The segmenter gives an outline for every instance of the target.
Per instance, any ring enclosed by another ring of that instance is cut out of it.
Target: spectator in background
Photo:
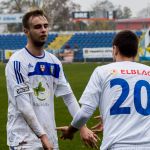
[[[67,50],[70,50],[71,48],[69,44],[67,43],[65,46],[66,51]]]
[[[63,61],[66,62],[73,62],[74,57],[74,53],[73,49],[71,49],[70,45],[68,43],[65,45],[64,52],[59,54],[62,58],[63,56]]]

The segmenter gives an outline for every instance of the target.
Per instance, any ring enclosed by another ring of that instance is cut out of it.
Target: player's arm
[[[74,117],[77,112],[80,108],[80,107],[75,97],[69,84],[64,75],[63,69],[61,63],[60,65],[60,69],[61,67],[60,71],[59,80],[57,84],[57,88],[56,89],[55,94],[57,97],[60,96],[62,97],[64,102],[68,109],[72,117]],[[89,136],[88,135],[93,131],[89,130],[86,126],[83,126],[80,130],[80,134],[83,141],[85,141],[89,140]]]
[[[65,104],[67,107],[72,117],[75,117],[76,113],[80,110],[80,107],[73,93],[69,93],[71,94],[64,95],[62,96]],[[97,139],[95,139],[96,135],[92,137],[89,135],[93,135],[93,132],[89,129],[87,128],[85,124],[83,124],[83,126],[78,130],[80,130],[80,134],[81,138],[84,142],[86,145],[92,145],[92,146],[95,144],[91,144],[97,142]]]
[[[55,93],[56,97],[62,96],[60,97],[62,97],[64,102],[68,109],[72,117],[74,117],[74,116],[76,113],[80,108],[80,107],[77,101],[75,96],[74,95],[69,83],[66,79],[65,74],[64,76],[63,68],[61,62],[59,62],[60,69],[58,81],[55,85],[56,85],[56,88]]]
[[[87,121],[91,116],[99,104],[101,91],[101,86],[100,86],[101,84],[97,69],[96,68],[92,75],[89,81],[87,86],[86,87],[86,88],[81,97],[80,102],[82,105],[81,109],[78,111],[73,120],[71,124],[72,127],[70,128],[74,128],[73,127],[79,130]],[[66,137],[68,136],[64,137],[64,138],[68,138]],[[72,133],[73,135],[73,132]]]
[[[62,132],[61,140],[62,139],[72,139],[75,133],[79,130],[85,125],[87,121],[92,115],[95,109],[94,109],[91,107],[87,105],[83,105],[78,111],[75,115],[72,122],[71,121],[71,125],[68,127],[61,127],[56,129],[63,131]],[[97,145],[96,144],[98,139],[97,135],[96,135],[92,132],[88,132],[88,138],[85,140],[84,141],[86,145],[88,145],[93,148],[97,148]]]
[[[14,104],[15,102],[18,110],[17,111],[22,115],[24,119],[35,134],[38,138],[40,138],[43,145],[43,147],[50,147],[50,144],[52,148],[52,146],[49,142],[46,134],[40,123],[37,118],[33,108],[31,99],[30,98],[31,95],[30,94],[34,91],[30,87],[27,75],[27,71],[19,61],[14,61],[16,62],[9,62],[9,63],[6,68],[6,76],[8,87],[14,94]]]
[[[65,104],[67,107],[72,117],[75,117],[76,113],[80,110],[80,107],[73,93],[69,93],[71,94],[64,95],[62,96]],[[94,133],[89,129],[87,128],[85,124],[78,130],[80,130],[80,134],[82,141],[85,141],[83,142],[87,145],[89,145],[88,142],[89,144],[90,142],[90,146],[93,141],[96,142],[97,140],[90,138],[92,137],[88,136]]]
[[[40,138],[41,142],[43,146],[43,148],[51,148],[50,150],[52,149],[53,146],[52,145],[49,141],[47,136],[44,130],[40,124],[40,123],[37,118],[32,106],[30,102],[30,99],[29,94],[21,94],[16,97],[16,101],[18,109],[18,110],[22,115],[25,120],[29,126],[33,131],[38,138]]]
[[[80,108],[80,107],[73,93],[70,93],[62,96],[64,102],[67,107],[69,112],[70,112],[71,116],[74,117],[77,112]]]
[[[80,102],[81,105],[85,105],[92,106],[90,107],[96,109],[101,103],[100,101],[101,97],[103,81],[102,79],[103,77],[103,71],[101,67],[97,67],[94,71],[90,78],[90,79],[81,97],[79,102]],[[101,116],[97,116],[97,117],[94,118],[99,120],[99,123],[96,124],[96,125],[92,127],[92,131],[96,133],[104,131],[103,130],[103,125],[102,118]]]
[[[44,130],[40,124],[37,118],[32,106],[30,102],[30,98],[28,93],[23,93],[17,96],[16,97],[16,102],[18,110],[22,115],[25,120],[29,126],[37,136],[37,137],[41,137],[42,135],[46,134]]]

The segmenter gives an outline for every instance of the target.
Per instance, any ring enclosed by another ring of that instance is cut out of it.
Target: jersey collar
[[[32,56],[36,58],[41,59],[45,57],[45,52],[40,56],[35,56],[29,52],[29,51],[25,46],[26,51]]]

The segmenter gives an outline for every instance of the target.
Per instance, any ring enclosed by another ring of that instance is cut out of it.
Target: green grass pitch
[[[76,63],[74,64],[63,64],[65,74],[67,79],[71,85],[72,88],[77,99],[79,99],[88,81],[91,74],[96,66],[100,65],[101,64],[93,63],[85,63],[79,64],[81,63]],[[8,147],[6,143],[6,130],[7,112],[7,108],[8,104],[7,99],[6,85],[5,81],[4,70],[5,66],[4,65],[0,63],[0,150],[8,150]],[[60,126],[69,125],[72,119],[70,115],[61,98],[59,98],[55,100],[55,114],[56,122],[57,126]],[[72,141],[68,140],[67,141],[63,141],[59,139],[59,142],[60,150],[83,150],[88,149],[90,150],[90,148],[86,148],[80,139],[79,132],[78,135],[77,133]],[[97,123],[97,121],[92,118],[88,121],[87,126],[90,127]],[[98,115],[98,111],[96,111],[94,115]],[[60,133],[58,133],[58,136],[60,136]],[[100,135],[99,135],[100,137],[102,136]]]

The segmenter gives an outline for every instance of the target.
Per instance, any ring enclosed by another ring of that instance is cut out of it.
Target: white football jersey
[[[103,137],[102,143],[100,149],[102,150],[106,150],[110,148],[115,145],[124,145],[130,147],[129,145],[136,144],[148,144],[150,147],[150,67],[145,65],[134,62],[125,61],[123,62],[117,62],[102,66],[96,68],[93,73],[83,94],[81,97],[80,102],[81,104],[85,104],[93,107],[94,108],[99,107],[100,114],[102,115],[103,125],[104,126]]]
[[[7,134],[7,141],[8,145],[13,146],[17,146],[20,142],[24,141],[28,141],[30,142],[35,140],[40,143],[40,141],[33,132],[28,125],[18,110],[16,103],[16,97],[21,94],[26,93],[30,94],[30,102],[33,107],[35,113],[40,124],[44,130],[47,134],[49,139],[53,144],[54,148],[58,148],[58,143],[57,134],[55,128],[56,128],[54,114],[54,95],[59,96],[68,94],[72,92],[71,88],[69,84],[66,80],[63,71],[62,65],[60,61],[53,55],[48,52],[44,51],[44,55],[41,57],[36,57],[30,54],[28,50],[25,48],[14,53],[7,64],[6,69],[6,75],[8,95],[8,104],[9,102],[8,111]]]

